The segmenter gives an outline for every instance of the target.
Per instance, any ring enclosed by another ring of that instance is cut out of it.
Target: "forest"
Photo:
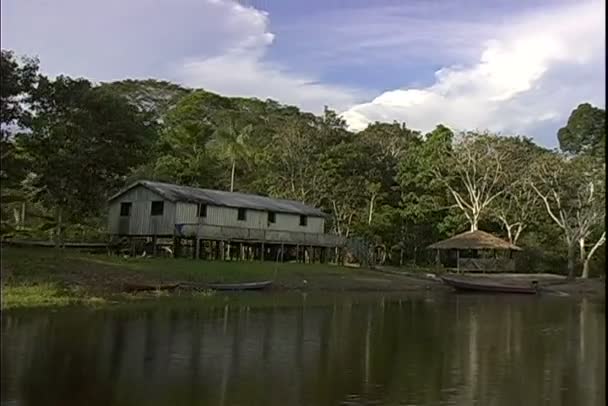
[[[559,149],[551,150],[536,144],[530,136],[497,134],[482,130],[454,131],[440,123],[426,135],[401,123],[373,123],[361,132],[350,132],[338,113],[326,107],[320,116],[269,100],[228,97],[159,80],[126,80],[104,83],[63,76],[52,78],[42,75],[38,59],[14,54],[11,50],[1,50],[1,239],[27,239],[63,241],[105,241],[106,199],[127,184],[140,179],[157,180],[199,187],[244,192],[297,200],[322,208],[328,214],[327,231],[369,242],[381,263],[403,266],[432,263],[432,253],[425,249],[429,244],[467,230],[485,230],[524,248],[518,259],[519,268],[532,272],[555,272],[584,277],[605,274],[605,109],[574,101],[572,114],[555,135]]]

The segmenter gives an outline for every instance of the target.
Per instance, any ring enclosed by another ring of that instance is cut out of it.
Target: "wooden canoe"
[[[274,281],[271,280],[267,281],[252,282],[238,283],[214,283],[208,284],[208,288],[216,290],[227,291],[257,290],[263,289],[271,285]]]
[[[123,285],[126,292],[136,292],[153,291],[168,290],[172,290],[176,289],[180,287],[179,283],[168,284],[164,285],[137,284],[127,283]]]
[[[469,279],[465,278],[442,276],[441,279],[448,285],[458,290],[474,292],[501,293],[528,294],[535,294],[539,292],[538,287],[535,280],[530,286],[503,284]]]

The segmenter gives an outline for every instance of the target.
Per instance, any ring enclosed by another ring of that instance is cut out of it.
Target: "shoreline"
[[[391,294],[425,292],[449,292],[453,290],[433,274],[388,267],[372,269],[316,264],[241,262],[213,262],[200,260],[164,258],[130,258],[114,257],[48,248],[30,248],[2,247],[2,263],[0,269],[2,284],[2,310],[33,307],[51,307],[72,305],[83,306],[100,306],[121,302],[128,303],[152,298],[191,295],[195,297],[208,297],[216,294],[205,287],[211,283],[228,283],[273,280],[273,285],[263,291],[270,294],[283,292],[330,293],[382,293]],[[550,287],[551,292],[545,292],[540,295],[598,298],[605,298],[605,283],[599,279],[593,279],[568,281],[564,277],[550,274],[482,274],[475,277],[524,281],[534,279]],[[147,287],[148,292],[128,293],[128,286],[140,286]],[[168,290],[158,290],[153,287],[164,286]]]

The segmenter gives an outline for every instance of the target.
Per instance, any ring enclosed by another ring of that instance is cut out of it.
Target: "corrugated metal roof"
[[[142,180],[134,183],[117,193],[109,199],[111,201],[133,188],[140,185],[153,191],[173,202],[186,202],[203,203],[211,205],[238,208],[242,208],[283,213],[301,214],[310,216],[325,217],[325,214],[320,210],[297,201],[273,198],[257,195],[197,188],[165,183]]]

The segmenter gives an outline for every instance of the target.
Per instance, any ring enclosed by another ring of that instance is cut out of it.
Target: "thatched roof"
[[[469,249],[490,249],[513,250],[519,251],[522,249],[512,244],[484,231],[477,230],[462,233],[445,240],[437,242],[427,247],[433,249],[458,249],[462,250]]]

